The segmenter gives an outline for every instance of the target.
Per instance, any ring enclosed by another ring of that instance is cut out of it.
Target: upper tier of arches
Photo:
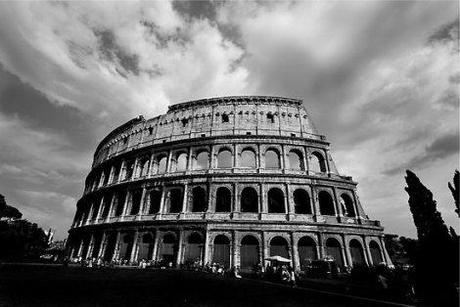
[[[130,121],[112,131],[99,145],[95,152],[93,165],[132,149],[186,139],[226,135],[242,135],[279,136],[305,138],[321,141],[325,141],[325,137],[319,134],[304,107],[301,100],[277,97],[257,96],[246,96],[244,97],[227,97],[211,99],[198,100],[171,106],[166,114],[147,120],[141,116]]]

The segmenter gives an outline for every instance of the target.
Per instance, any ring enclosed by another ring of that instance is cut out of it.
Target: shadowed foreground
[[[128,306],[273,306],[389,306],[383,303],[344,296],[339,296],[324,292],[289,287],[257,281],[244,279],[240,280],[225,278],[205,273],[188,271],[168,270],[110,269],[97,269],[74,267],[34,265],[5,265],[0,267],[0,306]]]

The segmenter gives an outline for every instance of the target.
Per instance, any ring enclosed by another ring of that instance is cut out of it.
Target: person
[[[242,277],[239,273],[239,267],[237,266],[235,266],[233,271],[235,279],[236,278],[242,278]]]
[[[296,286],[296,277],[294,269],[290,266],[288,268],[289,275],[290,273],[290,278],[289,282],[293,287]]]
[[[284,283],[289,283],[290,279],[290,275],[286,267],[283,265],[281,269],[281,281]]]

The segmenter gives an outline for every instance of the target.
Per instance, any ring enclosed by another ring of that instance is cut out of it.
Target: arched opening
[[[231,202],[232,204],[231,197],[231,193],[229,189],[225,187],[221,187],[217,189],[216,196],[216,206],[215,211],[218,212],[230,212],[231,210]]]
[[[187,167],[187,154],[185,153],[180,153],[177,157],[175,167],[175,171],[179,172],[186,171]]]
[[[169,208],[168,212],[171,213],[177,213],[181,212],[182,208],[183,200],[183,196],[182,189],[178,188],[174,188],[169,191]]]
[[[138,189],[132,191],[132,204],[131,208],[130,215],[135,215],[139,213],[142,195],[142,190]]]
[[[114,167],[114,171],[111,183],[114,183],[118,181],[121,168],[121,163],[119,163]]]
[[[352,240],[351,240],[349,245],[350,247],[350,251],[353,265],[361,265],[365,264],[364,256],[364,252],[362,246],[358,240],[354,239]]]
[[[265,168],[268,169],[279,169],[280,167],[280,161],[278,152],[272,149],[270,149],[265,152]]]
[[[89,236],[85,236],[82,240],[82,243],[80,244],[84,245],[82,247],[81,257],[83,257],[83,259],[86,259],[88,255],[87,255],[89,248],[90,241],[90,237]]]
[[[177,258],[177,244],[175,236],[171,234],[166,234],[163,238],[160,248],[159,257],[160,261],[164,262],[166,264],[170,263],[175,264],[175,262]]]
[[[372,259],[372,261],[373,265],[377,265],[383,262],[383,261],[380,248],[378,244],[374,241],[371,241],[369,245],[370,252]]]
[[[104,255],[103,254],[104,261],[111,261],[114,253],[114,251],[116,244],[117,234],[115,233],[109,233],[107,240],[107,246],[106,244]]]
[[[192,263],[197,261],[201,262],[202,260],[203,248],[203,240],[200,234],[195,232],[191,234],[190,234],[187,240],[187,243],[185,247],[184,258],[184,262],[187,263]]]
[[[194,170],[199,170],[208,169],[209,165],[209,153],[206,151],[202,151],[197,154],[196,159],[194,165]]]
[[[148,260],[152,259],[152,255],[154,244],[154,238],[152,234],[148,233],[143,235],[140,244],[139,242],[138,258],[136,259],[140,260],[145,259],[143,260]]]
[[[148,213],[151,214],[159,213],[160,209],[161,202],[161,198],[162,192],[159,190],[152,190],[149,195],[149,200],[150,204],[149,205],[149,209]]]
[[[335,215],[334,204],[331,195],[327,192],[325,191],[321,191],[318,196],[319,200],[319,204],[320,210],[321,215],[328,215],[333,216]]]
[[[207,202],[206,191],[201,187],[196,187],[192,189],[192,212],[205,212],[207,209]]]
[[[167,158],[168,157],[164,156],[160,158],[158,162],[158,172],[159,174],[166,173],[167,169]]]
[[[126,197],[127,195],[126,191],[123,191],[119,193],[116,198],[115,211],[115,216],[119,217],[120,216],[121,216],[124,210],[124,206]]]
[[[139,175],[142,177],[147,175],[149,167],[150,162],[148,157],[145,157],[141,159],[140,164],[140,170]]]
[[[326,166],[325,161],[323,157],[320,153],[316,152],[313,152],[310,157],[310,170],[317,173],[326,172]]]
[[[350,217],[354,217],[356,216],[353,204],[353,202],[349,195],[345,194],[342,194],[340,197],[340,201],[343,212],[345,216]]]
[[[102,233],[96,233],[95,236],[93,248],[91,257],[94,258],[98,258],[102,241]]]
[[[326,240],[326,254],[334,260],[338,267],[343,267],[344,263],[342,253],[342,249],[339,242],[336,239],[330,238]]]
[[[110,169],[107,169],[104,173],[104,177],[103,184],[104,186],[108,184],[108,182],[110,175]]]
[[[299,240],[298,245],[298,251],[299,255],[300,265],[303,268],[309,264],[314,260],[317,260],[318,256],[317,255],[316,243],[315,242],[311,237],[305,236]]]
[[[294,199],[295,211],[296,214],[312,214],[311,206],[310,202],[310,198],[308,194],[305,190],[301,189],[296,189],[293,194]]]
[[[121,259],[130,261],[131,254],[133,246],[133,238],[132,234],[125,234],[122,239],[121,243],[120,244],[119,258]]]
[[[225,149],[220,151],[217,157],[217,167],[220,168],[232,168],[233,164],[233,158],[232,154],[230,150]]]
[[[282,191],[277,188],[273,188],[269,190],[268,195],[268,212],[271,213],[285,213],[284,200],[284,195]]]
[[[244,188],[241,194],[241,211],[244,212],[252,212],[257,213],[258,211],[258,197],[257,193],[255,189],[251,187],[248,187]]]
[[[103,204],[102,218],[104,218],[104,219],[108,217],[110,209],[110,205],[112,196],[106,195],[108,196],[104,197]]]
[[[240,260],[241,262],[241,270],[246,271],[251,271],[255,265],[259,263],[259,243],[257,239],[253,236],[247,235],[242,239],[241,244]]]
[[[92,214],[91,219],[95,220],[98,214],[100,203],[100,199],[98,199],[94,201],[93,206]]]
[[[287,240],[282,237],[279,236],[273,237],[270,242],[270,256],[280,256],[285,258],[290,259],[289,252],[289,246]]]
[[[288,155],[289,167],[290,169],[295,170],[303,170],[304,168],[303,164],[302,155],[297,151],[291,150]]]
[[[134,161],[128,161],[126,164],[125,171],[125,175],[124,180],[129,180],[133,177],[134,167]]]
[[[252,168],[256,168],[256,157],[254,151],[253,151],[250,149],[244,149],[241,154],[240,166],[243,167]]]
[[[224,235],[219,235],[214,238],[213,252],[213,258],[212,262],[217,263],[224,266],[226,268],[230,268],[230,240]]]

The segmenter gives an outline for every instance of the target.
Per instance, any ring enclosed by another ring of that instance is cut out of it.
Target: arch
[[[105,187],[108,183],[110,175],[110,168],[108,169],[104,172],[104,177],[103,184]]]
[[[197,261],[201,262],[204,249],[204,244],[202,236],[198,233],[197,232],[193,232],[188,236],[187,240],[187,244],[185,245],[184,258],[184,262],[193,262]]]
[[[148,157],[143,157],[139,163],[140,165],[140,170],[139,174],[142,178],[142,176],[146,176],[148,172],[150,161]]]
[[[177,213],[181,212],[182,208],[183,200],[183,194],[182,189],[178,188],[174,188],[169,191],[168,212],[171,213]]]
[[[372,260],[373,265],[377,265],[383,262],[382,256],[379,244],[373,240],[369,242],[369,248]]]
[[[320,211],[321,215],[327,215],[334,216],[335,214],[335,210],[333,200],[331,196],[328,192],[324,191],[320,191],[318,196],[319,202]]]
[[[119,163],[118,164],[114,166],[114,171],[111,183],[114,183],[118,181],[121,169],[121,162]]]
[[[117,238],[117,234],[112,232],[113,233],[109,233],[107,240],[107,244],[105,248],[105,253],[104,251],[103,259],[106,261],[111,261],[113,257],[114,252],[116,245]]]
[[[187,159],[188,161],[187,154],[185,153],[181,153],[177,156],[176,160],[175,169],[176,172],[185,171],[186,171],[187,167]]]
[[[308,265],[311,261],[319,259],[318,258],[318,257],[316,245],[315,241],[310,237],[309,236],[305,236],[301,238],[300,239],[298,243],[298,251],[300,263],[300,266],[303,268]]]
[[[127,195],[126,191],[122,191],[117,195],[116,200],[115,211],[115,215],[116,217],[121,216],[124,210],[125,198],[126,200]]]
[[[124,180],[129,180],[133,177],[134,169],[134,161],[128,161],[126,164],[125,169],[125,173]]]
[[[155,190],[150,191],[149,196],[149,209],[148,214],[152,214],[159,213],[161,204],[162,191],[154,189]]]
[[[296,189],[293,194],[295,209],[295,213],[298,214],[312,214],[310,199],[309,194],[303,189]]]
[[[270,256],[280,256],[285,258],[290,259],[289,252],[289,245],[286,239],[280,236],[276,236],[270,240]]]
[[[258,208],[258,195],[255,189],[251,187],[247,187],[245,188],[244,188],[241,194],[241,212],[252,212],[256,213],[259,211]]]
[[[268,169],[280,169],[281,167],[279,154],[276,150],[272,149],[268,149],[265,153],[265,168]]]
[[[215,212],[229,212],[231,211],[232,197],[231,193],[229,189],[225,187],[220,187],[217,189],[216,196],[216,203]]]
[[[121,259],[127,260],[130,261],[131,254],[133,246],[134,240],[134,238],[132,234],[125,234],[122,239],[120,244],[119,257]]]
[[[96,219],[96,217],[97,217],[100,205],[100,199],[98,199],[93,202],[93,209],[91,217],[92,220]]]
[[[220,168],[232,168],[233,164],[233,156],[231,151],[227,149],[223,149],[219,151],[217,158],[217,167]]]
[[[166,173],[167,169],[167,157],[165,156],[163,156],[159,158],[158,163],[158,172],[159,174]]]
[[[353,202],[349,195],[345,193],[342,193],[340,197],[340,203],[342,207],[344,215],[348,217],[354,217],[356,216],[353,204]]]
[[[213,263],[217,263],[224,266],[225,268],[229,268],[230,266],[230,241],[227,236],[223,235],[217,235],[214,240],[213,245],[213,254],[212,261]]]
[[[344,261],[342,253],[341,246],[338,240],[334,238],[330,238],[326,240],[326,253],[328,256],[333,258],[337,265],[337,266],[342,267],[344,266]]]
[[[271,213],[285,213],[284,200],[284,193],[278,188],[273,188],[268,191],[268,212]]]
[[[208,169],[209,167],[209,153],[206,151],[200,151],[196,156],[196,158],[194,162],[194,170],[199,170]]]
[[[95,236],[94,243],[91,256],[93,258],[97,258],[99,254],[100,249],[102,242],[102,233],[96,233]]]
[[[154,238],[152,234],[151,233],[147,233],[142,236],[141,242],[139,244],[138,256],[138,260],[142,260],[143,259],[147,260],[152,259],[153,248],[154,246]]]
[[[302,155],[298,150],[291,150],[288,155],[289,167],[290,169],[295,170],[304,170],[303,160]]]
[[[170,263],[170,262],[174,264],[177,258],[177,242],[176,237],[172,234],[169,233],[164,235],[160,245],[159,260],[165,263],[165,264]]]
[[[208,206],[207,202],[206,191],[201,187],[196,187],[192,189],[192,206],[191,211],[194,212],[204,212],[206,211]]]
[[[135,215],[139,213],[141,202],[142,194],[142,190],[138,189],[132,191],[132,204],[131,208],[130,215]]]
[[[246,235],[241,241],[240,262],[241,260],[241,270],[246,271],[251,271],[255,265],[259,263],[260,259],[259,258],[259,244],[258,239],[251,235]]]
[[[310,156],[310,170],[317,173],[326,172],[326,167],[325,160],[323,156],[323,155],[318,152],[313,152]]]
[[[240,163],[239,163],[241,167],[254,168],[256,168],[256,155],[254,151],[252,149],[246,148],[241,152],[241,158]]]
[[[352,261],[353,265],[361,265],[365,264],[364,253],[361,243],[357,240],[356,239],[352,239],[349,244]]]
[[[102,218],[107,218],[109,214],[110,208],[111,203],[112,195],[104,197],[103,204]]]

